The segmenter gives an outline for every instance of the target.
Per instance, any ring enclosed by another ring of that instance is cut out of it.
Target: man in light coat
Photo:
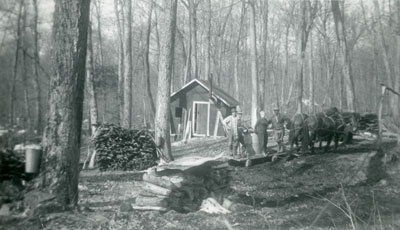
[[[227,130],[228,130],[229,146],[231,152],[231,156],[236,156],[239,145],[239,127],[241,124],[241,116],[238,116],[238,114],[236,108],[232,108],[231,111],[231,115],[230,115],[223,120],[223,123]]]

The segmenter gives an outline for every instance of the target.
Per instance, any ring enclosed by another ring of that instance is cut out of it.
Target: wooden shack
[[[215,86],[211,86],[209,81],[194,79],[175,92],[171,94],[170,100],[171,106],[171,133],[180,135],[186,131],[189,136],[209,136],[214,135],[221,136],[225,135],[223,127],[217,122],[230,114],[231,109],[239,105],[237,100],[221,89]]]

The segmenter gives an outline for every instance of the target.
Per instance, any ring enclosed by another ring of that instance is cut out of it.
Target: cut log
[[[132,205],[132,208],[136,210],[149,211],[167,211],[167,208],[163,207],[155,206],[140,206]]]
[[[158,176],[154,173],[146,173],[144,174],[143,175],[143,181],[148,182],[152,184],[154,184],[164,188],[172,190],[173,189],[178,187],[172,182],[171,182],[169,178],[165,176],[161,177]]]
[[[208,198],[202,202],[200,210],[208,213],[217,214],[225,214],[230,213],[230,211],[222,206],[213,198]]]
[[[164,207],[166,208],[168,204],[168,197],[164,196],[143,196],[139,195],[136,199],[136,200],[135,204],[138,206],[153,206]]]
[[[146,182],[144,182],[142,187],[143,189],[144,190],[153,194],[162,195],[167,196],[171,194],[172,190],[165,188]]]

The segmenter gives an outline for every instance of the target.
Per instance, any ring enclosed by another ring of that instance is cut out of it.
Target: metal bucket
[[[42,151],[40,147],[36,146],[27,146],[25,152],[25,172],[28,173],[38,173],[39,171],[41,161]]]

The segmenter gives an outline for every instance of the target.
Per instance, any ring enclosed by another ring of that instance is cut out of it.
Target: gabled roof
[[[240,104],[239,103],[238,101],[223,90],[218,87],[214,85],[212,87],[212,96],[223,102],[225,104],[230,107],[234,107]],[[186,89],[190,87],[192,87],[196,84],[200,85],[202,87],[207,91],[209,92],[210,88],[210,82],[205,80],[194,79],[188,83],[182,87],[182,88],[175,92],[171,94],[170,99],[171,97],[171,101],[175,99],[178,95]]]

